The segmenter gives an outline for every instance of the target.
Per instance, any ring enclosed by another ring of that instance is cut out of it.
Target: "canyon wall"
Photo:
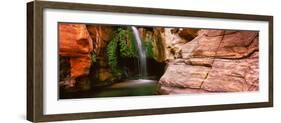
[[[89,34],[88,29],[87,31],[86,25],[82,24],[60,24],[59,27],[59,49],[60,61],[60,65],[58,65],[62,68],[60,71],[60,79],[64,79],[66,80],[60,82],[61,85],[64,85],[70,87],[74,87],[76,82],[76,78],[83,76],[88,75],[90,67],[91,67],[91,56],[90,54],[93,50],[93,41]],[[65,73],[69,73],[71,75],[65,75]],[[69,66],[65,65],[69,63]]]
[[[178,28],[146,27],[140,27],[138,29],[143,42],[151,45],[151,58],[155,59],[160,64],[166,64],[165,72],[160,79],[158,84],[160,85],[159,94],[205,93],[220,92],[258,91],[259,87],[259,82],[258,61],[259,57],[258,32],[252,31],[209,30],[200,29]],[[106,51],[107,46],[111,40],[114,32],[117,28],[112,26],[98,25],[72,24],[60,24],[59,29],[59,34],[60,38],[59,42],[60,68],[60,84],[66,86],[73,87],[77,83],[83,88],[89,88],[89,86],[102,84],[107,85],[115,78],[108,63]],[[127,33],[124,38],[129,40]],[[125,45],[131,45],[129,41]]]
[[[177,43],[180,45],[173,45],[178,47],[178,54],[169,59],[166,71],[159,81],[160,88],[159,93],[162,94],[174,94],[201,93],[224,92],[258,91],[259,87],[258,85],[259,81],[258,62],[259,57],[258,44],[258,32],[248,31],[235,31],[213,30],[200,30],[197,37],[190,41],[185,43]],[[164,42],[172,42],[175,40],[167,39]]]
[[[91,82],[90,82],[93,77],[96,77],[100,79],[100,81],[106,81],[113,77],[112,76],[111,71],[107,63],[105,52],[106,47],[108,43],[112,36],[113,28],[109,26],[88,25],[84,24],[65,24],[61,23],[63,24],[59,24],[59,49],[60,61],[59,59],[60,65],[60,85],[70,87],[74,87],[77,83],[81,88],[89,89]],[[90,71],[94,67],[99,67],[98,71]]]

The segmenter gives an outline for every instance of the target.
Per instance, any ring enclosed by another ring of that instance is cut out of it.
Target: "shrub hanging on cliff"
[[[92,55],[92,62],[95,63],[97,62],[96,55],[94,52]]]
[[[122,75],[123,72],[118,65],[118,59],[119,56],[123,58],[136,58],[138,57],[137,52],[135,41],[135,36],[134,38],[133,30],[129,26],[127,27],[120,27],[114,32],[112,37],[113,37],[107,46],[107,51],[108,63],[111,68],[112,71],[116,78],[117,77],[123,76]],[[146,51],[147,56],[148,58],[152,58],[154,57],[152,41],[153,40],[152,37],[146,37],[144,44]]]
[[[122,74],[122,73],[118,67],[117,64],[118,64],[117,59],[117,43],[118,43],[115,36],[114,38],[113,36],[113,38],[109,43],[107,46],[106,53],[107,53],[108,63],[111,68],[112,72],[114,76],[121,76]]]
[[[120,77],[121,76],[123,72],[122,71],[118,66],[118,55],[119,53],[121,57],[128,57],[130,58],[137,57],[137,51],[134,43],[134,39],[132,31],[129,27],[125,28],[121,28],[121,27],[114,32],[112,37],[113,37],[107,46],[106,53],[107,51],[108,62],[109,66],[110,66],[113,73],[116,77]]]
[[[146,54],[148,58],[154,58],[153,47],[151,40],[150,42],[145,42]]]
[[[117,35],[119,45],[120,47],[120,53],[121,57],[128,57],[132,58],[133,57],[137,57],[137,51],[135,47],[133,34],[131,29],[128,27],[126,28],[119,28],[116,37]]]

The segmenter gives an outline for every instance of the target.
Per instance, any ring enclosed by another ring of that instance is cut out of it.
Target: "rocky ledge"
[[[167,68],[164,74],[159,81],[160,88],[159,93],[162,94],[177,94],[200,93],[225,92],[232,92],[255,91],[259,89],[258,82],[259,84],[259,70],[258,61],[259,57],[258,42],[258,32],[250,31],[236,31],[214,30],[200,30],[197,37],[190,41],[182,44],[179,47],[180,54],[178,58],[168,60]]]

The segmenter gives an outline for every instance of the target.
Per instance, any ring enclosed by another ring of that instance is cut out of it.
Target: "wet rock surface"
[[[197,37],[188,42],[178,45],[180,52],[179,52],[181,57],[169,60],[166,71],[159,81],[160,88],[159,93],[162,94],[176,94],[199,93],[224,92],[233,92],[256,91],[259,89],[259,74],[258,61],[259,57],[258,44],[258,33],[253,31],[235,31],[213,30],[200,30]]]

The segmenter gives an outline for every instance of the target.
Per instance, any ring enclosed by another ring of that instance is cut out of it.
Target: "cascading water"
[[[138,65],[139,75],[138,79],[130,79],[114,83],[105,87],[98,87],[96,88],[94,87],[88,91],[79,91],[72,93],[73,92],[70,93],[62,91],[62,93],[60,93],[60,99],[72,99],[76,98],[78,99],[82,98],[103,97],[111,97],[132,96],[139,96],[152,95],[156,95],[159,89],[158,82],[156,79],[150,79],[153,77],[148,77],[147,74],[147,64],[146,53],[146,49],[143,42],[141,40],[138,29],[134,26],[131,27],[135,39],[134,41],[134,45],[135,43],[137,48],[138,54]]]
[[[146,51],[142,41],[141,41],[138,30],[135,26],[130,27],[132,28],[135,39],[135,43],[137,44],[137,48],[139,56],[139,67],[140,79],[145,79],[147,75],[147,66],[146,55]]]

